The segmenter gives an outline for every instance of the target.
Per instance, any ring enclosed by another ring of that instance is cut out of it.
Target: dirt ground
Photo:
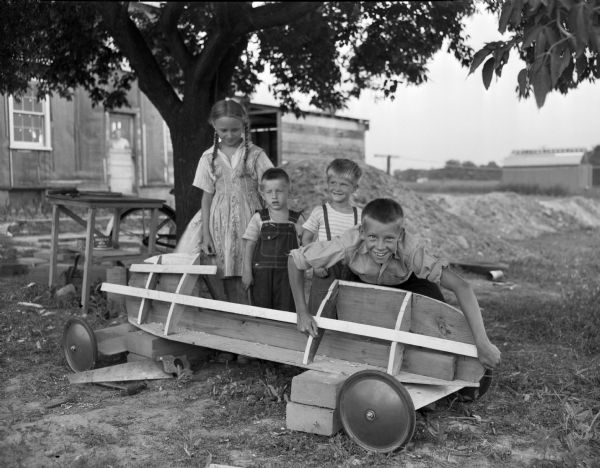
[[[211,463],[241,467],[341,467],[366,466],[447,467],[600,467],[600,350],[598,304],[600,300],[600,240],[596,226],[565,225],[535,236],[517,235],[509,240],[513,252],[528,252],[521,259],[512,257],[504,281],[497,282],[462,271],[473,285],[480,302],[489,335],[504,354],[490,391],[480,400],[469,404],[451,396],[417,413],[417,429],[406,449],[389,454],[368,453],[342,433],[327,437],[291,431],[285,427],[285,406],[289,395],[291,378],[303,370],[262,361],[245,364],[215,362],[215,358],[195,365],[191,380],[149,380],[147,389],[133,396],[121,396],[118,391],[92,385],[68,385],[68,372],[59,341],[67,318],[78,315],[77,300],[61,302],[52,297],[42,283],[32,283],[22,276],[0,277],[0,467],[208,467]],[[94,330],[122,322],[124,317],[106,318],[102,293],[95,293],[96,313],[88,317]],[[10,258],[11,238],[0,236],[3,255]],[[44,306],[40,309],[18,303],[33,302]],[[493,246],[504,246],[508,241],[500,237]]]

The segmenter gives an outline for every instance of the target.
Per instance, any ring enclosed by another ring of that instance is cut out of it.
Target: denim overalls
[[[252,290],[253,305],[263,307],[294,312],[295,306],[289,282],[287,266],[289,252],[299,247],[298,236],[295,226],[301,213],[289,210],[288,222],[282,223],[273,222],[270,217],[268,209],[258,210],[262,222],[260,234],[254,253],[253,266],[254,286]]]

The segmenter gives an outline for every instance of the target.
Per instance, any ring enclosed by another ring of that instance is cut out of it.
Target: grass
[[[468,405],[452,397],[437,402],[434,408],[418,411],[416,432],[407,449],[389,454],[367,453],[342,433],[329,438],[285,429],[285,409],[291,378],[301,370],[262,361],[244,366],[207,364],[196,370],[192,382],[169,381],[153,383],[138,397],[169,412],[173,431],[160,426],[141,426],[141,420],[117,417],[106,421],[116,432],[90,426],[65,431],[65,453],[75,457],[70,466],[137,466],[110,453],[112,447],[131,447],[137,434],[152,442],[154,452],[143,466],[205,466],[207,461],[238,466],[276,467],[425,466],[473,466],[594,467],[600,458],[600,339],[596,332],[600,326],[598,310],[600,267],[596,261],[600,240],[583,231],[519,242],[537,254],[509,265],[508,279],[519,287],[502,295],[483,296],[481,302],[490,337],[503,351],[503,363],[495,374],[493,386],[483,399]],[[6,386],[16,375],[21,379],[20,406],[5,408],[6,422],[0,429],[0,461],[3,466],[17,466],[38,448],[32,442],[4,443],[18,425],[37,421],[44,413],[34,403],[69,397],[70,408],[58,409],[69,414],[84,414],[91,402],[100,409],[112,401],[98,401],[99,389],[91,387],[69,387],[63,379],[65,368],[59,343],[63,324],[70,315],[78,313],[75,304],[60,304],[45,294],[43,285],[29,285],[20,278],[0,279],[0,376]],[[16,305],[20,302],[41,302],[54,315],[48,315]],[[90,316],[93,329],[109,325],[101,313]],[[189,409],[200,400],[210,402],[194,413]],[[74,447],[84,446],[87,452],[75,455]]]

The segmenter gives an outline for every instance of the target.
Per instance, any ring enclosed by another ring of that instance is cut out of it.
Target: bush
[[[547,187],[542,187],[538,185],[518,184],[500,184],[497,189],[499,191],[508,191],[517,193],[525,195],[533,195],[556,196],[564,196],[569,195],[569,191],[565,188],[559,185]]]

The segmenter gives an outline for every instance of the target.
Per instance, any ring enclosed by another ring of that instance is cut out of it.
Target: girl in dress
[[[264,171],[274,166],[263,150],[251,142],[249,118],[243,106],[233,100],[221,100],[214,104],[210,113],[210,122],[214,129],[214,144],[202,154],[196,172],[193,185],[202,190],[200,251],[202,255],[213,257],[217,266],[217,276],[223,280],[224,293],[227,301],[239,303],[248,303],[247,294],[241,282],[244,254],[244,244],[242,237],[249,222],[255,211],[263,208],[258,186]]]

